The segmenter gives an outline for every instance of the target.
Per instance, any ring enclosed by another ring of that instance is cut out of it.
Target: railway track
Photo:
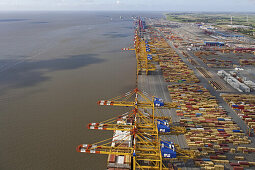
[[[211,75],[211,73],[210,73],[205,69],[202,67],[196,67],[197,70],[206,78],[212,78]]]

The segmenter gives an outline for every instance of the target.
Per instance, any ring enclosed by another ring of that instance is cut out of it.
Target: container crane
[[[150,99],[137,88],[133,90],[128,92],[121,96],[116,97],[108,100],[102,100],[98,101],[98,105],[105,105],[118,106],[133,107],[146,108],[150,109],[154,108],[161,109],[165,109],[176,108],[178,104],[169,102],[164,102],[162,99],[152,96],[152,100]],[[138,100],[138,99],[134,101],[131,99],[135,99],[133,98],[140,98],[144,100]]]
[[[138,23],[137,28],[135,32],[134,43],[134,48],[122,48],[123,51],[135,51],[136,55],[137,63],[137,75],[141,73],[141,72],[145,72],[147,76],[149,71],[154,71],[156,70],[156,66],[151,62],[156,61],[156,62],[158,61],[158,57],[152,56],[151,52],[151,48],[147,40],[145,40],[142,38],[143,34],[142,30],[144,29],[143,22],[140,21],[142,20],[138,20]],[[140,28],[143,27],[142,29]]]
[[[150,115],[146,115],[142,112],[138,110],[135,109],[130,112],[124,114],[120,116],[112,118],[108,120],[98,123],[89,123],[87,127],[89,129],[110,130],[115,130],[128,131],[132,132],[135,128],[133,124],[132,123],[134,119],[135,116],[140,119],[146,120],[146,123],[139,125],[138,130],[139,128],[140,132],[147,133],[153,133],[154,131],[152,127],[150,126],[152,118]],[[174,126],[171,125],[171,122],[164,117],[158,117],[160,116],[154,118],[157,122],[157,127],[160,135],[176,135],[185,134],[186,132],[186,128],[182,127]],[[121,123],[120,124],[121,120],[128,120],[128,123]]]
[[[193,151],[186,151],[174,144],[169,145],[165,144],[163,146],[159,135],[160,135],[159,131],[166,130],[168,123],[166,120],[158,119],[161,117],[155,117],[154,112],[154,108],[172,108],[176,107],[175,104],[169,103],[164,103],[161,99],[153,97],[152,101],[144,95],[139,89],[135,89],[122,96],[120,96],[108,101],[99,101],[99,105],[126,106],[135,108],[132,111],[124,114],[118,117],[117,124],[111,123],[115,120],[114,118],[104,122],[98,123],[92,123],[88,125],[89,129],[114,130],[114,137],[94,144],[82,144],[77,147],[78,152],[102,154],[129,155],[133,160],[132,169],[169,169],[163,164],[163,159],[169,159],[173,160],[182,159],[193,159],[195,154]],[[146,114],[140,111],[141,108],[147,108],[152,109],[152,115]],[[130,101],[131,99],[135,102]]]
[[[155,71],[156,69],[156,68],[155,64],[152,64],[153,60],[153,58],[151,54],[150,55],[151,49],[148,45],[147,41],[140,38],[139,35],[136,35],[135,40],[135,48],[137,63],[137,70],[138,74],[143,71],[145,71],[146,75],[148,75],[148,72],[151,71]]]

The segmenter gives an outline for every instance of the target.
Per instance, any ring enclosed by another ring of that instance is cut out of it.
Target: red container
[[[212,147],[214,145],[210,143],[209,142],[208,147]]]
[[[228,147],[228,144],[218,144],[222,147]]]
[[[227,152],[231,149],[229,148],[223,148],[224,153],[225,152]]]
[[[244,168],[243,167],[235,166],[234,165],[233,170],[244,170]]]
[[[243,161],[239,161],[239,164],[242,165],[249,165],[249,162]]]
[[[240,164],[238,163],[231,163],[229,164],[233,167],[234,166],[240,166]]]
[[[219,157],[217,156],[210,156],[210,159],[219,159]]]
[[[115,158],[117,157],[113,154],[111,154],[110,153],[108,162],[111,163],[115,163]]]
[[[243,110],[244,109],[244,105],[239,105],[238,108]]]

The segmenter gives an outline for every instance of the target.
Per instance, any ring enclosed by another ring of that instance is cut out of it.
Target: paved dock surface
[[[151,95],[147,97],[155,96],[161,98],[166,102],[170,102],[172,101],[167,87],[170,83],[165,82],[161,73],[160,69],[157,70],[149,75],[139,75],[138,80],[138,87],[139,89],[144,91],[145,92],[149,95]],[[188,146],[184,135],[177,135],[179,136],[173,135],[161,135],[161,140],[167,141],[171,141],[177,144],[183,149],[188,149]],[[175,109],[157,109],[156,112],[157,112],[159,116],[171,117],[173,122],[173,125],[178,125],[180,120],[176,113]],[[197,170],[201,168],[196,168],[192,167],[192,168],[185,167],[184,170]]]
[[[223,99],[220,95],[222,92],[229,93],[239,93],[230,86],[222,81],[217,75],[215,71],[211,69],[197,57],[191,53],[187,51],[187,54],[191,56],[195,61],[198,65],[192,65],[183,55],[181,50],[175,47],[171,41],[167,40],[168,43],[188,66],[188,67],[194,71],[195,75],[199,78],[200,82],[195,84],[203,86],[208,89],[211,94],[217,98],[219,106],[222,106],[227,112],[230,117],[232,117],[233,121],[237,123],[240,128],[247,134],[247,125],[234,111]],[[149,97],[155,96],[161,98],[166,102],[172,102],[168,89],[168,85],[177,84],[179,83],[175,83],[165,82],[159,65],[157,65],[157,70],[149,73],[149,75],[142,74],[138,76],[138,88],[143,91],[150,95]],[[208,79],[199,72],[196,67],[201,67],[209,71],[210,75],[214,78],[216,77],[218,82],[222,83],[226,86],[224,90],[220,91],[216,91],[209,83]],[[171,141],[179,145],[183,149],[189,149],[184,135],[163,135],[159,137],[162,139],[160,140]],[[177,115],[175,109],[157,109],[156,111],[159,116],[171,117],[173,124],[179,126],[180,119]],[[193,167],[191,167],[186,163],[184,166],[182,163],[182,169],[199,169],[201,168],[196,168],[192,166],[192,162],[190,165]],[[255,137],[250,137],[252,143],[248,145],[251,147],[255,147]]]
[[[162,76],[160,71],[159,70],[149,75],[139,75],[138,82],[138,87],[148,93],[149,95],[154,96],[161,98],[166,102],[170,102],[172,101],[167,88],[168,85],[169,84],[164,81],[163,76]],[[179,125],[178,124],[180,120],[175,111],[175,109],[159,109],[155,111],[160,115],[158,116],[170,117],[172,118],[173,124]],[[166,135],[168,136],[162,136],[162,140],[171,141],[172,141],[180,145],[181,148],[188,148],[184,135],[172,136]]]

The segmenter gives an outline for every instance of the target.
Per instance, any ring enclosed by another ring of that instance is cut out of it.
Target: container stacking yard
[[[134,48],[126,48],[122,50],[128,50],[136,56],[137,62],[137,77],[136,88],[118,97],[111,99],[98,101],[99,106],[109,106],[130,107],[130,111],[108,120],[102,122],[89,124],[88,129],[107,130],[113,131],[113,137],[93,144],[82,144],[77,147],[77,151],[83,153],[106,154],[108,158],[106,168],[110,170],[153,169],[194,169],[217,170],[232,169],[236,170],[255,169],[255,149],[254,141],[255,114],[255,96],[246,94],[240,95],[238,91],[232,94],[226,93],[219,93],[218,88],[235,91],[232,87],[225,84],[217,74],[217,70],[210,70],[211,66],[224,67],[232,67],[234,63],[227,61],[221,63],[215,60],[206,59],[201,55],[214,55],[218,52],[217,48],[225,48],[225,42],[216,43],[206,40],[206,45],[198,52],[186,51],[185,48],[189,45],[190,37],[186,37],[180,29],[185,28],[185,24],[179,25],[163,19],[146,19],[136,18],[136,27],[134,41]],[[197,39],[199,45],[204,41]],[[209,47],[215,49],[213,50],[207,51]],[[217,81],[212,79],[217,76]]]

